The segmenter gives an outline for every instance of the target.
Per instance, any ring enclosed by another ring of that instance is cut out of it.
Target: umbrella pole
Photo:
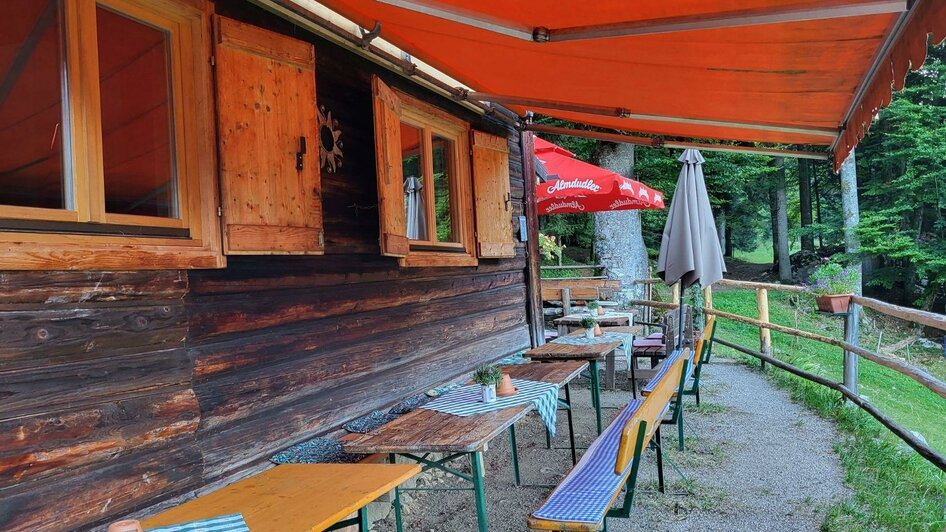
[[[685,314],[684,307],[684,288],[681,281],[678,281],[679,285],[679,308],[678,331],[676,349],[682,349],[683,345],[684,323]]]

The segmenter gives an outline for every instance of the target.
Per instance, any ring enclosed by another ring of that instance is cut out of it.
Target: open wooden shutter
[[[476,232],[478,256],[482,258],[515,257],[515,242],[512,230],[508,144],[506,138],[473,131],[473,176],[476,219]]]
[[[319,254],[324,253],[315,75],[315,52],[311,44],[222,17],[215,17],[215,50],[220,163],[225,253],[232,254]]]
[[[380,226],[380,244],[382,255],[397,257],[406,257],[409,251],[406,227],[406,216],[404,203],[403,172],[401,154],[400,121],[400,102],[396,94],[376,76],[372,76],[372,85],[377,174]]]

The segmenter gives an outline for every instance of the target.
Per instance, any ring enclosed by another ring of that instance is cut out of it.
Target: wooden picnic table
[[[283,464],[244,479],[165,511],[143,521],[142,525],[145,529],[240,513],[252,532],[307,532],[315,530],[330,530],[358,524],[361,531],[368,532],[365,506],[419,473],[422,467],[413,464]],[[358,519],[345,520],[346,516],[358,512]]]
[[[490,441],[505,431],[509,431],[511,446],[515,449],[515,423],[536,408],[529,403],[469,416],[458,416],[421,408],[412,411],[366,434],[349,434],[341,439],[344,450],[349,453],[362,454],[384,453],[391,455],[391,462],[396,454],[422,465],[424,470],[438,469],[472,483],[477,514],[479,532],[487,532],[487,526],[482,454],[487,448]],[[553,383],[565,388],[567,403],[569,399],[568,383],[579,375],[587,365],[579,360],[545,364],[534,363],[505,366],[501,368],[515,378]],[[467,474],[450,467],[449,462],[468,456],[471,462],[472,474]],[[395,521],[400,528],[402,519],[399,500],[401,487],[395,490]],[[513,450],[513,469],[517,483],[519,475],[517,453]],[[448,455],[438,460],[428,459],[428,453],[444,453]],[[572,435],[572,445],[574,457],[574,440]]]
[[[605,372],[605,388],[612,391],[616,389],[616,353],[614,351],[606,357]],[[634,337],[638,336],[643,330],[643,326],[632,326],[600,327],[603,333],[609,332],[620,334],[628,334],[632,336],[632,342]],[[580,328],[570,332],[565,336],[580,336],[584,335],[584,329]]]
[[[591,397],[595,411],[598,434],[602,433],[602,419],[600,399],[600,387],[598,373],[598,362],[602,360],[607,361],[610,357],[610,364],[614,363],[614,351],[623,344],[619,341],[577,345],[557,343],[553,341],[529,350],[521,355],[536,361],[546,362],[557,361],[583,361],[588,363],[591,374]]]
[[[637,314],[637,310],[633,309],[619,311],[621,313],[607,312],[602,316],[592,315],[587,312],[572,313],[556,319],[552,322],[558,327],[559,336],[563,336],[569,333],[570,329],[581,328],[581,320],[590,316],[595,318],[598,324],[602,327],[633,326],[632,317]]]

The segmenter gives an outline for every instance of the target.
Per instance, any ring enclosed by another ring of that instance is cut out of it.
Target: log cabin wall
[[[475,128],[509,137],[512,208],[511,225],[523,211],[524,188],[518,132],[430,94],[365,60],[238,0],[216,1],[216,12],[313,42],[316,48],[318,101],[339,121],[344,158],[336,173],[322,173],[326,256],[229,257],[225,270],[125,272],[0,272],[0,530],[87,529],[233,475],[264,462],[276,450],[335,429],[345,422],[471,370],[476,365],[528,346],[530,339],[526,315],[525,246],[518,243],[515,259],[481,260],[476,268],[399,268],[396,259],[380,256],[370,77],[375,72],[391,84],[471,122]]]

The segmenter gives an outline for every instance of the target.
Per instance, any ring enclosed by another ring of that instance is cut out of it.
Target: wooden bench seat
[[[529,529],[545,530],[594,531],[603,529],[608,517],[628,517],[632,506],[635,487],[643,450],[655,437],[659,439],[660,420],[664,417],[674,396],[679,389],[688,355],[676,358],[648,397],[631,401],[601,435],[592,444],[579,462],[557,486],[542,505],[528,520]],[[620,508],[614,508],[622,489],[626,489],[623,503]]]

